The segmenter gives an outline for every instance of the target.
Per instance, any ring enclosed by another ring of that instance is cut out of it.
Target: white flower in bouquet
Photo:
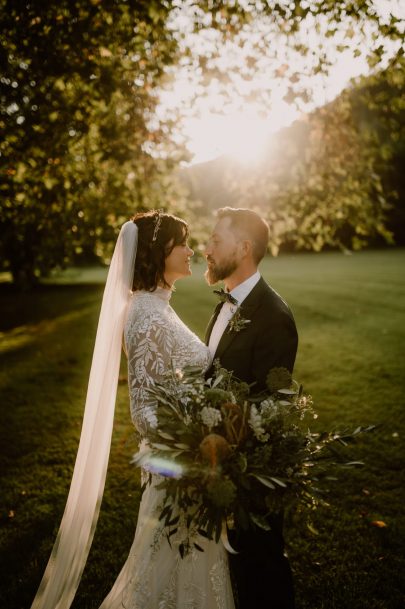
[[[256,406],[252,404],[249,419],[249,425],[253,431],[256,438],[261,442],[267,442],[269,438],[269,434],[265,430],[263,426],[263,422],[262,417]]]
[[[264,400],[260,403],[260,413],[263,421],[269,421],[273,418],[278,415],[278,410],[277,403],[273,399],[269,398]]]
[[[326,464],[331,460],[334,467],[340,463],[346,467],[357,465],[358,461],[344,462],[332,444],[344,446],[361,431],[370,431],[373,427],[358,427],[352,434],[335,432],[312,433],[300,421],[307,415],[314,416],[311,397],[304,393],[287,369],[277,368],[268,373],[268,391],[258,395],[250,395],[250,385],[232,377],[233,373],[217,366],[214,377],[205,381],[201,370],[195,367],[186,368],[181,378],[174,371],[150,389],[151,396],[157,403],[156,420],[148,430],[149,453],[137,455],[135,462],[149,474],[143,484],[151,484],[153,472],[162,476],[159,488],[165,491],[160,518],[169,539],[178,530],[177,523],[180,516],[187,526],[179,550],[182,557],[193,547],[195,533],[219,541],[224,529],[224,523],[232,521],[236,528],[248,529],[252,526],[267,529],[268,525],[263,516],[297,502],[312,508],[323,501],[322,480],[328,481],[329,470]]]
[[[200,411],[200,416],[203,423],[210,431],[221,423],[222,417],[220,411],[216,409],[211,407],[206,406]]]
[[[192,422],[192,417],[188,414],[187,414],[183,417],[183,421],[186,427],[188,427]]]

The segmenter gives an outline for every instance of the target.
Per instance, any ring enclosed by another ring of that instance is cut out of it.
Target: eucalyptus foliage
[[[348,467],[363,464],[356,461],[346,461],[336,446],[344,446],[361,432],[373,429],[359,427],[352,433],[327,432],[313,434],[307,427],[309,417],[316,418],[311,397],[305,394],[286,368],[275,368],[269,371],[266,390],[258,394],[246,383],[236,379],[216,362],[216,374],[205,382],[200,369],[193,367],[167,373],[149,392],[157,404],[155,424],[151,425],[140,450],[133,459],[145,472],[144,489],[150,483],[163,492],[159,517],[169,541],[177,545],[182,556],[194,547],[200,550],[199,536],[218,541],[228,528],[270,530],[268,517],[291,505],[315,507],[325,498],[325,483],[333,473],[333,465],[339,464]]]

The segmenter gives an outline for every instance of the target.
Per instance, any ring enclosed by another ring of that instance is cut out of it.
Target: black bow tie
[[[214,290],[213,292],[219,297],[220,301],[224,303],[227,302],[231,304],[236,305],[238,304],[238,301],[228,292],[221,288],[220,290]]]

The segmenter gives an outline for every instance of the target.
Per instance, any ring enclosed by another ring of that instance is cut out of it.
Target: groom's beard
[[[211,258],[207,258],[208,267],[205,273],[206,280],[209,285],[213,285],[220,281],[225,279],[234,273],[238,266],[238,262],[234,253],[229,259],[225,261],[220,264],[216,264]]]

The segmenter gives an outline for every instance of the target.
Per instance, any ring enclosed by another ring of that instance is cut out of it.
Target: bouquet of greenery
[[[178,531],[179,523],[185,527],[186,535],[179,548],[182,555],[193,545],[200,549],[196,541],[197,534],[218,541],[222,534],[227,546],[226,527],[251,527],[270,528],[266,517],[296,501],[314,506],[322,499],[322,492],[319,488],[321,477],[328,477],[327,460],[335,462],[341,457],[335,447],[337,443],[343,444],[365,429],[359,428],[350,434],[330,433],[311,433],[303,423],[304,417],[316,418],[311,397],[303,393],[302,389],[285,368],[270,369],[267,379],[267,391],[256,395],[249,385],[234,378],[232,373],[216,365],[214,378],[204,380],[200,369],[190,367],[181,372],[170,372],[149,391],[157,403],[157,426],[149,431],[146,446],[134,458],[135,462],[150,474],[145,484],[151,483],[153,473],[161,476],[157,487],[165,491],[160,517],[166,528],[168,538]],[[355,465],[361,462],[351,462],[344,465]]]

